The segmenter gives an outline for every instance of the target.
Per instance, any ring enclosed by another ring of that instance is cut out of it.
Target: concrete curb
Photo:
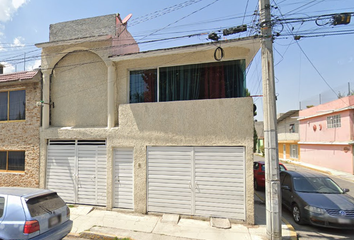
[[[296,240],[298,239],[297,234],[294,228],[286,219],[282,217],[282,220],[287,226],[290,231],[290,236],[291,234],[290,239],[292,240]]]
[[[84,231],[79,234],[75,233],[71,233],[67,236],[69,237],[76,238],[82,238],[96,240],[124,240],[122,239],[131,240],[135,240],[127,237],[122,237],[114,235],[99,233],[88,231]]]
[[[312,170],[326,174],[333,175],[331,171],[327,170],[321,169],[314,167],[301,163],[295,162],[297,161],[293,161],[286,159],[278,159],[281,161],[285,163],[299,166]]]

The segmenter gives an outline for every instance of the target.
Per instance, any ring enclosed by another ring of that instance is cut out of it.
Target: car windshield
[[[300,192],[314,193],[331,194],[342,194],[343,190],[331,179],[327,177],[294,177],[293,179],[294,187],[295,191]]]
[[[279,165],[279,171],[286,171],[285,167],[283,165]],[[262,165],[262,170],[264,173],[265,169],[265,165]]]

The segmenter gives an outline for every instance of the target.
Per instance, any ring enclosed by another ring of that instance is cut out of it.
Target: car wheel
[[[295,202],[292,207],[292,215],[294,220],[297,224],[302,225],[303,223],[302,215],[301,211],[299,207]]]
[[[254,188],[255,190],[259,190],[259,187],[256,179],[254,179]]]

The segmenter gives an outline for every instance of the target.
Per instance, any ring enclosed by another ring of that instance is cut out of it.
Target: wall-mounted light
[[[54,102],[49,103],[45,103],[42,99],[41,101],[37,101],[36,104],[36,106],[41,106],[42,108],[45,104],[53,107],[54,109]]]

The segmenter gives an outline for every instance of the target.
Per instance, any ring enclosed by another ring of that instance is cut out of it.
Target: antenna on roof
[[[132,14],[128,14],[122,21],[122,24],[125,25],[132,16]]]

